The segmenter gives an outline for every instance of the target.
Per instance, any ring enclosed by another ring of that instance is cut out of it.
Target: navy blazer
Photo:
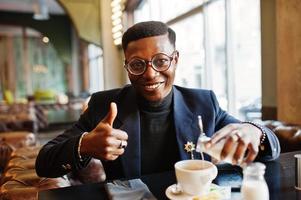
[[[88,132],[94,129],[99,122],[106,116],[111,102],[117,103],[118,113],[113,125],[114,128],[124,130],[128,135],[128,145],[125,150],[124,154],[114,161],[102,161],[106,173],[107,179],[113,179],[125,177],[127,178],[136,177],[141,175],[140,133],[140,116],[136,101],[136,94],[135,90],[130,84],[123,88],[99,92],[92,95],[87,110],[83,113],[78,121],[69,129],[45,145],[40,151],[36,161],[36,171],[39,176],[56,177],[63,175],[73,170],[80,170],[88,164],[89,158],[84,162],[80,162],[77,154],[77,147],[80,136],[83,132]],[[190,89],[177,86],[173,86],[173,116],[175,129],[175,133],[181,160],[190,159],[190,155],[184,149],[184,145],[188,142],[196,143],[200,133],[198,125],[198,115],[202,115],[204,130],[207,136],[211,136],[218,130],[228,124],[240,122],[240,121],[231,116],[221,109],[213,92],[208,90],[194,89]],[[280,151],[280,146],[277,138],[272,131],[266,128],[267,138],[264,151],[258,154],[257,159],[264,161],[276,159],[279,155]],[[200,158],[199,154],[195,153],[195,158]]]

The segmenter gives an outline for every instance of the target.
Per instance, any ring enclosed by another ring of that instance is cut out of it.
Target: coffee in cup
[[[177,181],[181,188],[184,193],[191,195],[195,195],[202,196],[208,194],[212,181],[216,178],[217,174],[217,167],[212,163],[208,161],[202,160],[185,160],[177,162],[175,165],[174,164]]]

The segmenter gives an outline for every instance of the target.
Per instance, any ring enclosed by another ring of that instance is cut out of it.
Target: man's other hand
[[[232,161],[232,164],[237,164],[250,163],[255,159],[257,155],[259,150],[260,140],[262,133],[260,129],[251,124],[245,123],[234,123],[226,126],[221,129],[214,134],[211,139],[206,145],[206,148],[210,148],[213,145],[219,142],[220,140],[224,139],[226,140],[222,149],[220,156],[222,160],[228,156],[232,152],[234,147],[234,153]]]

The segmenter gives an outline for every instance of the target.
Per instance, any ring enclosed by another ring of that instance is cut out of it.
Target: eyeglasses
[[[139,58],[134,58],[127,62],[126,60],[124,66],[130,74],[135,75],[140,75],[144,74],[147,68],[147,66],[150,62],[152,68],[156,71],[159,72],[165,71],[169,69],[170,66],[172,61],[174,58],[174,54],[178,52],[175,50],[170,56],[164,53],[159,53],[152,56],[151,60],[146,60]]]

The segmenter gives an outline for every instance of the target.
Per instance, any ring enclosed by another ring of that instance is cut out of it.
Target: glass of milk
[[[243,171],[243,180],[241,189],[241,193],[244,200],[269,200],[269,192],[267,184],[264,178],[265,170],[266,166],[262,163],[256,162],[254,162],[245,167]]]

